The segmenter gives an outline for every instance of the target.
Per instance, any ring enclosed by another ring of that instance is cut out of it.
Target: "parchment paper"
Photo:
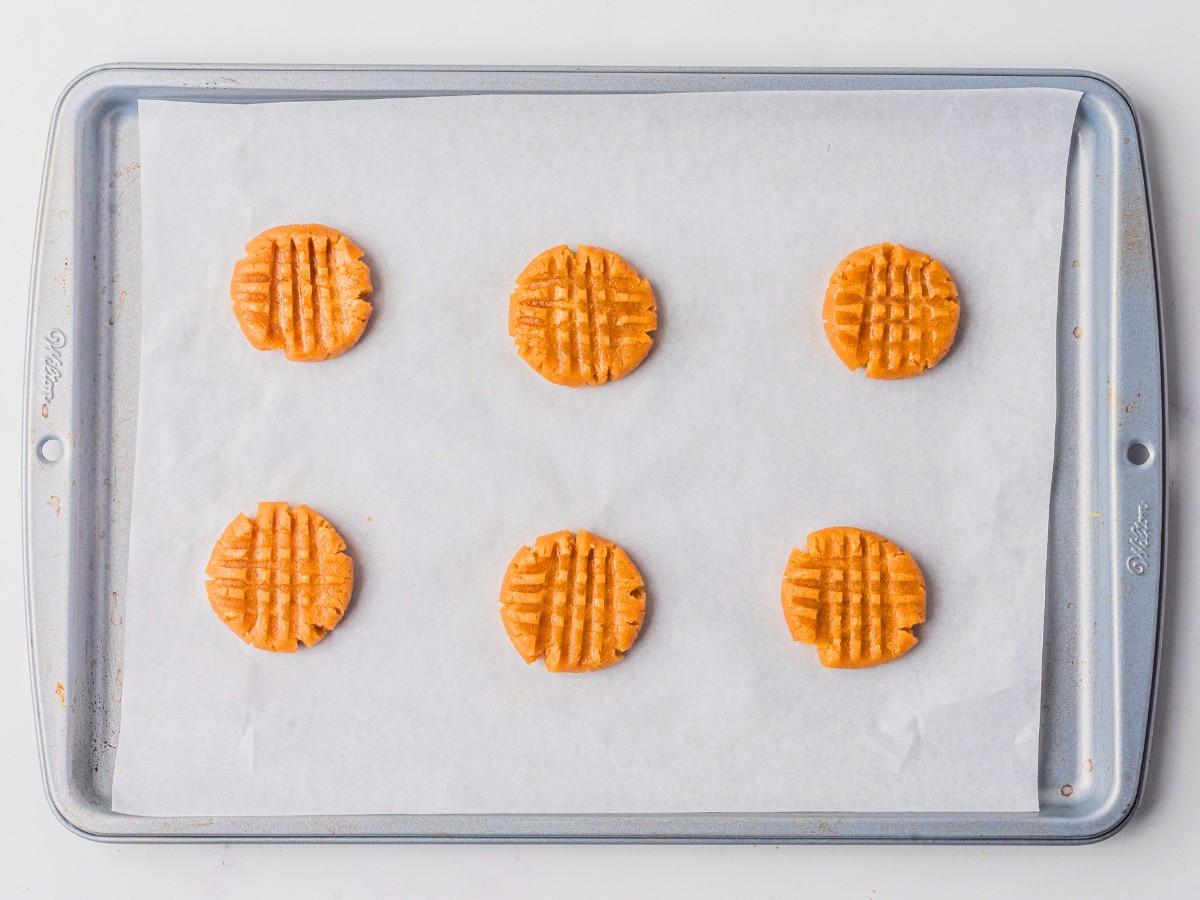
[[[116,811],[164,815],[431,812],[1035,810],[1048,509],[1055,409],[1055,325],[1066,163],[1078,93],[1053,90],[996,91],[464,97],[239,106],[142,101],[140,108],[145,287],[135,495],[127,601],[122,726],[113,794]],[[346,536],[359,578],[345,621],[316,648],[277,656],[244,646],[208,608],[202,572],[224,525],[262,499],[311,504]],[[537,252],[562,242],[613,248],[652,281],[661,322],[650,358],[628,378],[598,389],[562,389],[543,380],[517,356],[505,327],[514,278]],[[543,533],[583,527],[622,543],[647,579],[649,615],[641,637],[622,663],[594,675],[555,675],[521,662],[497,614],[500,579],[514,551]],[[788,554],[810,531],[839,523],[880,531],[914,554],[929,581],[929,617],[916,648],[900,661],[865,671],[827,670],[787,633],[778,592]],[[365,248],[375,282],[375,313],[359,346],[335,361],[302,365],[249,347],[232,317],[227,284],[245,240],[271,225],[315,221],[341,228]],[[898,383],[848,373],[826,344],[819,312],[829,275],[846,252],[887,239],[935,253],[958,281],[964,313],[954,350],[932,373]]]

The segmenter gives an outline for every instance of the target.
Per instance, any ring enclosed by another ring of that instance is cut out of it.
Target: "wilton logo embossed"
[[[1149,531],[1150,524],[1149,513],[1149,503],[1142,502],[1137,505],[1137,520],[1129,526],[1128,550],[1130,554],[1126,560],[1126,567],[1132,574],[1140,576],[1146,574],[1149,568],[1149,546],[1150,542]]]
[[[43,396],[44,402],[48,403],[54,398],[55,386],[63,374],[63,365],[64,359],[63,350],[66,344],[66,336],[62,331],[56,328],[51,330],[46,337],[44,344],[43,375]]]

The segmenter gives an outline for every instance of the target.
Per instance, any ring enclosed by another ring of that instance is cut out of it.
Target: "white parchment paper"
[[[172,815],[427,812],[1035,810],[1046,545],[1055,411],[1055,325],[1066,163],[1078,94],[1054,90],[471,97],[234,106],[144,101],[140,104],[144,261],[143,338],[120,740],[112,802],[119,812]],[[306,503],[328,516],[348,541],[359,579],[345,620],[316,648],[279,656],[246,647],[209,610],[202,572],[224,525],[262,499]],[[506,332],[507,299],[515,277],[537,252],[566,241],[615,249],[653,283],[661,321],[651,356],[628,378],[598,389],[562,389],[543,380],[518,357]],[[647,579],[649,617],[625,661],[598,674],[557,676],[524,664],[510,645],[497,614],[500,579],[514,551],[543,533],[583,527],[622,543]],[[880,531],[916,555],[929,583],[929,617],[916,648],[899,662],[864,671],[823,670],[813,648],[791,642],[778,596],[788,554],[810,531],[838,523]],[[315,221],[345,230],[365,249],[376,287],[374,315],[359,346],[335,361],[302,365],[249,347],[232,317],[227,283],[244,241],[271,225]],[[830,273],[848,251],[889,239],[938,256],[958,281],[964,312],[953,352],[929,374],[901,382],[872,381],[844,369],[826,343],[819,310]]]

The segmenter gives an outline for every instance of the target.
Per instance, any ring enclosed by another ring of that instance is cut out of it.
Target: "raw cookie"
[[[333,526],[306,505],[290,508],[286,502],[258,504],[256,520],[240,513],[222,534],[213,551],[206,570],[209,580],[206,584],[210,604],[223,622],[247,643],[261,649],[278,652],[295,652],[298,641],[310,646],[321,640],[341,619],[350,601],[354,578],[352,559],[345,553],[345,543]]]
[[[654,343],[649,333],[657,327],[656,301],[649,283],[613,251],[581,245],[575,253],[564,244],[541,253],[520,273],[509,306],[509,331],[522,358],[549,381],[566,386],[598,385],[623,377],[639,365]]]
[[[865,366],[868,378],[899,379],[919,375],[939,362],[947,353],[955,337],[960,311],[956,284],[941,263],[926,254],[898,245],[884,243],[857,250],[845,258],[832,276],[824,299],[823,318],[827,338],[840,359],[853,371]]]
[[[640,573],[622,549],[611,542],[582,530],[576,536],[566,531],[539,537],[533,547],[522,547],[506,570],[500,594],[501,617],[511,642],[528,664],[541,657],[551,672],[580,672],[600,669],[619,661],[636,639],[644,618],[645,590]]]
[[[911,628],[925,621],[926,591],[923,576],[914,558],[875,532],[836,526],[809,534],[806,550],[793,549],[782,582],[783,611],[794,641],[817,645],[820,662],[826,667],[859,668],[882,664],[898,658],[918,642]]]
[[[363,251],[344,234],[320,224],[278,226],[262,233],[246,244],[247,255],[236,263],[230,288],[234,313],[248,341],[259,350],[283,349],[287,358],[294,361],[319,361],[344,353],[360,339],[373,307],[363,298],[372,292],[369,268],[362,260]]]

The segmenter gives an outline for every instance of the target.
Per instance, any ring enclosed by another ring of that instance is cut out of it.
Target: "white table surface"
[[[765,897],[816,896],[866,898],[934,897],[1185,897],[1200,886],[1200,769],[1192,763],[1200,737],[1200,613],[1194,599],[1200,580],[1194,510],[1200,506],[1200,484],[1181,477],[1200,450],[1200,347],[1183,336],[1200,333],[1200,178],[1193,162],[1199,142],[1200,5],[1181,0],[974,3],[951,0],[920,2],[702,2],[511,0],[496,2],[342,2],[213,0],[192,4],[122,0],[58,0],[7,5],[0,19],[0,110],[0,262],[11,323],[0,331],[0,400],[4,476],[0,480],[0,592],[9,627],[0,631],[0,768],[7,776],[0,798],[0,897],[277,896],[412,897]],[[105,845],[75,837],[56,821],[42,793],[30,700],[21,578],[19,429],[28,277],[47,127],[56,96],[79,70],[113,60],[227,62],[775,66],[1068,67],[1100,71],[1126,88],[1141,116],[1153,190],[1171,372],[1171,554],[1164,656],[1151,767],[1143,805],[1126,829],[1102,844],[1080,847],[549,846]]]

